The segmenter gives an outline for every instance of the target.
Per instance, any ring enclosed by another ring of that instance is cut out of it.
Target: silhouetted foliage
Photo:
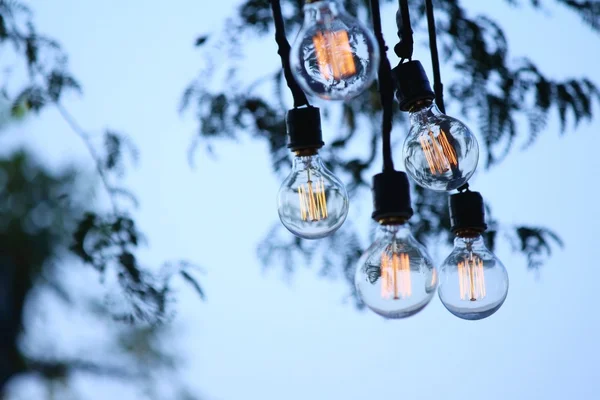
[[[3,87],[2,91],[11,102],[12,117],[20,117],[26,111],[38,112],[47,105],[55,106],[75,133],[83,140],[96,166],[98,174],[111,202],[111,211],[100,214],[91,210],[83,217],[73,237],[74,241],[71,249],[81,260],[103,273],[110,267],[116,268],[126,298],[130,299],[131,305],[129,312],[116,314],[117,319],[131,321],[140,320],[151,323],[163,320],[167,315],[166,307],[170,280],[173,274],[157,276],[139,264],[134,253],[140,242],[141,236],[127,210],[131,206],[137,206],[137,200],[131,192],[118,183],[125,173],[127,156],[135,161],[138,151],[126,136],[109,129],[104,134],[104,148],[98,149],[93,145],[88,135],[60,103],[61,95],[68,90],[80,91],[80,86],[67,70],[67,57],[56,41],[39,34],[34,27],[31,10],[22,2],[2,0],[0,4],[0,46],[11,44],[19,56],[24,60],[30,76],[28,84],[12,96],[8,87]],[[189,270],[184,277],[195,289],[200,288]],[[180,262],[178,273],[182,273],[191,267],[190,262]]]
[[[86,201],[85,194],[77,184],[76,174],[73,168],[54,173],[48,171],[22,150],[0,160],[0,322],[2,339],[0,349],[2,355],[0,363],[0,389],[4,389],[8,380],[17,375],[37,374],[50,381],[62,380],[74,373],[86,373],[120,379],[142,380],[136,369],[127,369],[113,362],[98,361],[89,355],[77,357],[37,353],[35,344],[24,345],[23,335],[31,321],[25,317],[25,308],[43,289],[49,289],[65,302],[72,305],[73,300],[64,286],[55,267],[66,255],[72,232],[77,226]],[[88,305],[88,311],[100,317],[111,315],[103,308],[94,308]],[[135,334],[136,330],[130,327],[129,335]],[[122,356],[127,357],[127,351]]]
[[[572,120],[575,125],[593,118],[593,105],[600,102],[600,91],[594,82],[584,77],[561,80],[549,78],[529,58],[509,59],[509,46],[502,27],[489,15],[470,16],[458,0],[434,0],[437,13],[438,39],[445,65],[459,73],[457,80],[445,82],[448,94],[447,101],[461,105],[462,113],[478,122],[482,155],[488,168],[503,161],[519,138],[527,147],[545,130],[548,116],[557,111],[562,125],[561,133],[565,132],[567,120]],[[209,148],[215,138],[234,138],[245,133],[269,142],[274,172],[283,175],[288,169],[290,156],[286,144],[284,117],[288,107],[282,94],[285,89],[278,61],[263,69],[273,71],[253,82],[244,82],[238,73],[252,55],[240,52],[240,48],[251,35],[265,41],[272,40],[273,28],[269,0],[250,0],[244,2],[229,20],[221,33],[203,37],[201,52],[208,58],[224,52],[230,56],[216,67],[209,62],[184,92],[181,109],[192,109],[198,118],[199,126],[194,148],[203,140]],[[322,152],[332,170],[345,178],[351,197],[366,196],[380,144],[380,104],[375,84],[370,91],[342,105],[322,106],[324,117],[336,126],[340,134],[330,140]],[[354,265],[366,244],[352,225],[347,222],[335,235],[317,242],[304,241],[293,237],[277,224],[258,247],[258,253],[264,264],[282,263],[286,270],[292,271],[300,255],[308,259],[314,254],[319,254],[323,271],[340,270],[349,282],[352,292]],[[486,235],[487,242],[493,248],[501,231],[512,244],[515,250],[525,255],[530,268],[538,268],[556,245],[563,246],[559,236],[546,227],[521,226],[507,227],[495,220],[488,203],[488,221],[490,228]],[[419,187],[413,187],[413,201],[415,216],[411,222],[416,238],[425,243],[450,242],[447,195],[427,191]],[[565,11],[575,11],[591,29],[597,30],[600,22],[599,2],[554,0],[566,7]],[[282,0],[285,21],[290,41],[302,22],[302,0]],[[414,30],[419,31],[426,24],[424,1],[410,0]],[[344,2],[348,10],[354,14],[369,15],[368,1]],[[348,155],[347,148],[357,145],[364,150],[362,157]],[[530,5],[540,9],[545,2],[531,0]],[[405,116],[398,112],[395,121],[405,123]],[[428,57],[428,52],[416,50],[415,56]],[[523,129],[519,122],[523,119],[528,120],[528,129]],[[510,5],[523,6],[517,0],[506,0]],[[396,38],[387,38],[389,47]]]
[[[12,71],[22,69],[28,72],[28,80],[9,79],[0,83],[0,108],[4,107],[0,120],[0,128],[4,128],[11,120],[21,119],[46,107],[55,107],[73,131],[84,143],[95,165],[102,187],[109,199],[109,211],[102,211],[102,207],[79,198],[83,193],[74,184],[75,173],[72,169],[59,174],[52,174],[21,151],[0,161],[0,278],[0,322],[2,337],[0,348],[0,398],[4,395],[5,384],[16,375],[36,374],[50,381],[62,381],[75,372],[103,375],[138,383],[145,388],[147,398],[163,398],[156,390],[158,370],[163,374],[175,364],[152,343],[162,330],[156,325],[171,317],[171,286],[173,278],[179,276],[203,298],[204,292],[194,276],[196,267],[188,261],[166,262],[158,272],[141,264],[135,254],[144,241],[129,210],[137,205],[137,198],[120,183],[129,162],[137,159],[137,150],[126,136],[113,130],[104,132],[104,147],[96,147],[87,133],[60,103],[65,91],[80,92],[80,85],[67,69],[67,57],[56,41],[38,33],[33,22],[31,9],[19,0],[0,0],[0,49],[18,64],[4,70],[6,77],[12,78]],[[106,276],[116,277],[120,288],[116,304],[86,304],[88,311],[99,316],[130,322],[145,322],[142,327],[122,326],[123,333],[121,358],[136,363],[126,366],[101,363],[84,357],[78,358],[34,354],[20,344],[25,333],[24,306],[34,294],[47,287],[61,299],[72,306],[73,298],[57,278],[53,268],[54,263],[77,261],[67,255],[76,256],[81,262],[94,268],[103,280]],[[182,389],[176,397],[192,399],[192,395]]]

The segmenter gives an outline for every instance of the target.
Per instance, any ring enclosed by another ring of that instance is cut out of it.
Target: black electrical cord
[[[383,172],[373,176],[373,184],[372,189],[374,210],[371,217],[381,224],[404,224],[413,214],[410,195],[410,185],[406,172],[395,171],[392,158],[391,135],[393,116],[394,94],[395,85],[390,64],[387,55],[387,49],[382,32],[379,0],[371,0],[371,12],[373,20],[374,32],[379,45],[380,55],[380,64],[378,74],[378,81],[383,113],[382,133],[383,155]],[[404,16],[409,22],[403,24],[403,36],[407,39],[397,45],[395,49],[396,53],[400,50],[399,56],[404,59],[412,59],[412,31],[408,14],[404,12]],[[409,63],[401,65],[412,65]]]
[[[432,0],[425,0],[429,37],[429,42],[432,62],[434,81],[435,102],[442,113],[445,113],[445,107],[443,97],[443,85],[441,79],[439,55],[438,54],[436,30],[434,12]]]
[[[383,112],[382,133],[383,159],[383,171],[394,171],[394,166],[392,157],[391,138],[394,94],[393,90],[394,86],[391,73],[391,67],[386,53],[387,49],[382,33],[380,9],[379,0],[371,0],[371,5],[374,33],[379,45],[380,57],[380,64],[378,74],[378,83]]]
[[[436,104],[442,113],[445,113],[445,106],[443,96],[443,84],[441,78],[439,55],[438,53],[436,28],[433,4],[433,0],[425,0],[430,48],[434,80],[434,84],[435,100]],[[461,193],[465,193],[470,192],[469,183],[467,182],[457,189]]]
[[[275,38],[278,45],[278,53],[281,59],[284,75],[287,85],[292,92],[294,104],[294,108],[306,105],[309,106],[309,102],[305,94],[294,78],[292,74],[289,58],[290,58],[290,49],[291,49],[286,37],[283,17],[279,0],[270,0],[275,26]]]
[[[396,21],[398,28],[398,35],[400,42],[393,48],[396,54],[404,63],[404,60],[412,60],[414,44],[413,33],[411,24],[408,0],[399,0],[399,8]]]

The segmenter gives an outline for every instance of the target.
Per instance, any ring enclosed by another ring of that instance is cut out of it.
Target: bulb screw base
[[[288,111],[286,120],[287,132],[289,139],[288,147],[293,151],[297,151],[307,149],[318,149],[323,147],[324,143],[322,139],[320,112],[318,107],[309,106],[302,108],[295,108]]]
[[[451,231],[458,236],[464,237],[475,236],[484,232],[487,228],[485,221],[485,208],[482,195],[478,192],[466,191],[449,196],[449,205],[451,224]]]
[[[432,89],[427,76],[421,63],[415,60],[405,63],[401,63],[392,70],[393,76],[396,86],[396,97],[400,104],[400,111],[410,111],[416,105],[420,103],[425,104],[429,104],[435,99],[435,95]]]
[[[413,209],[411,208],[410,187],[406,173],[398,171],[387,171],[373,176],[373,185],[372,189],[373,197],[374,210],[371,217],[378,222],[383,224],[388,223],[404,223],[413,216]]]

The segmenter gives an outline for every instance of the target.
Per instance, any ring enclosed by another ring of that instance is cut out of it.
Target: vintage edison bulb
[[[439,272],[439,297],[446,308],[457,317],[468,320],[477,320],[485,318],[493,314],[501,307],[507,296],[509,284],[507,271],[498,258],[486,248],[482,236],[478,236],[469,238],[457,237],[454,242],[454,249],[442,265]]]
[[[286,228],[295,235],[305,239],[318,239],[329,235],[336,231],[344,222],[348,213],[349,203],[347,192],[342,182],[327,169],[318,154],[304,155],[298,153],[294,159],[291,173],[283,182],[278,194],[278,212],[281,221]]]
[[[314,2],[307,2],[304,7],[304,22],[290,51],[290,62],[293,74],[296,80],[307,93],[329,100],[342,100],[354,97],[368,88],[375,79],[379,64],[379,52],[377,43],[372,33],[358,20],[346,12],[342,4],[335,0],[323,0]]]
[[[452,191],[466,184],[477,168],[479,156],[479,148],[476,138],[466,125],[456,119],[443,114],[433,102],[422,108],[417,108],[410,112],[411,127],[403,148],[403,155],[406,171],[418,184],[428,189],[436,191]]]
[[[355,286],[359,296],[369,309],[386,318],[396,319],[405,318],[417,313],[429,303],[435,291],[437,283],[437,276],[435,268],[426,250],[412,235],[407,226],[403,225],[381,225],[377,234],[377,239],[366,251],[359,260],[355,276]]]

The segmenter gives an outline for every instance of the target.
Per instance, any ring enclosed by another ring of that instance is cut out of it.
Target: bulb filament
[[[307,184],[301,184],[298,189],[301,217],[303,221],[319,221],[328,217],[326,198],[324,181],[323,178],[318,179],[314,189],[313,187],[313,183],[310,179],[310,171],[309,174]]]
[[[385,299],[393,298],[395,300],[408,298],[412,295],[410,270],[410,263],[408,255],[404,253],[398,254],[393,252],[390,258],[387,252],[383,252],[381,260],[381,277],[382,281],[381,290],[381,297]]]
[[[461,300],[465,300],[476,301],[485,298],[486,294],[483,266],[483,261],[477,256],[471,253],[465,260],[458,263],[459,283],[460,294]]]
[[[348,33],[343,30],[331,32],[333,31],[318,32],[313,38],[319,69],[323,78],[329,81],[333,79],[338,80],[354,75],[356,72],[356,68],[352,52],[349,41]]]
[[[428,135],[421,135],[419,139],[422,148],[428,163],[431,173],[435,175],[440,175],[452,168],[456,168],[458,165],[457,157],[455,149],[451,146],[445,133],[441,128],[437,138],[431,130]]]

